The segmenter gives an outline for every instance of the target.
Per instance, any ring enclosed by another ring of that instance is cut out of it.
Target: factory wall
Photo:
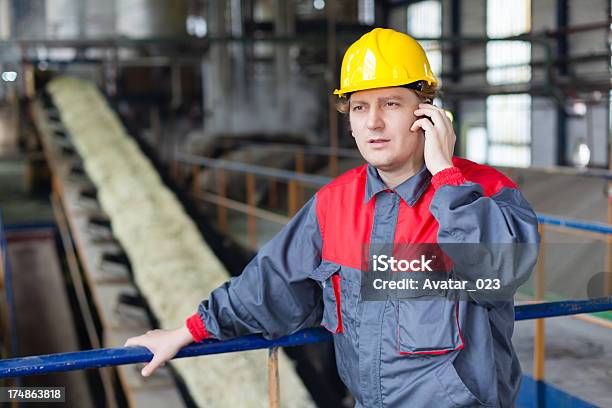
[[[569,114],[566,120],[567,132],[565,155],[568,164],[572,165],[572,154],[580,142],[586,142],[591,150],[591,165],[606,166],[608,158],[608,142],[609,132],[607,95],[577,95],[581,100],[585,96],[589,99],[599,96],[600,100],[586,105],[586,113],[576,114],[573,104],[580,101],[567,98],[562,102],[562,106],[552,98],[534,97],[532,117],[532,166],[550,166],[558,164],[556,155],[558,139],[558,108],[565,109]],[[583,57],[589,55],[606,53],[608,48],[607,29],[568,34],[568,48],[569,58]],[[608,13],[608,0],[569,0],[568,5],[568,25],[573,26],[605,21],[605,17]],[[557,0],[532,0],[532,31],[540,32],[557,29],[557,18],[556,14]],[[574,61],[569,64],[569,75],[592,79],[596,76],[609,75],[608,64],[604,58],[596,61]],[[545,47],[534,44],[532,48],[532,60],[536,62],[546,60]],[[532,68],[532,82],[537,83],[545,81],[545,66]],[[553,55],[557,55],[556,42],[550,40]],[[560,82],[568,78],[557,77]]]
[[[471,97],[469,98],[461,98],[458,102],[457,107],[461,115],[460,128],[457,135],[460,140],[461,151],[457,152],[464,155],[467,144],[467,138],[474,130],[486,128],[486,99],[482,97]],[[460,36],[466,36],[481,37],[486,35],[486,0],[462,0],[460,11]],[[462,48],[460,58],[462,70],[476,69],[484,67],[486,62],[485,44],[479,44]],[[466,73],[461,76],[459,84],[463,86],[479,87],[486,83],[486,73],[481,72],[477,73]],[[448,37],[452,36],[451,21],[451,0],[442,0],[443,36]],[[450,59],[446,53],[443,57],[443,72],[452,72],[452,67]],[[444,82],[451,80],[443,77],[442,84],[442,90],[444,90]],[[448,42],[445,46],[449,46]]]
[[[301,50],[293,45],[281,51],[267,43],[260,43],[252,46],[244,45],[255,61],[247,65],[241,63],[240,52],[223,44],[212,45],[210,56],[203,61],[204,88],[206,117],[204,123],[204,132],[208,135],[232,135],[266,133],[271,134],[291,134],[317,144],[328,143],[327,128],[321,120],[327,108],[326,92],[331,91],[325,82],[320,67],[312,69],[298,65],[295,60]],[[210,3],[210,27],[212,35],[225,35],[229,30],[231,20],[238,18],[228,4],[224,7]],[[284,19],[294,20],[293,9],[276,10],[282,5],[280,1],[258,2],[254,10],[254,21],[259,22],[277,21],[280,14]],[[294,35],[291,22],[277,35],[288,36]]]
[[[595,93],[585,95],[578,95],[579,101],[587,98],[586,112],[582,115],[573,114],[573,100],[567,97],[563,101],[564,107],[570,115],[567,119],[567,135],[565,156],[568,164],[571,164],[572,153],[581,141],[585,141],[591,149],[591,165],[606,166],[608,158],[609,118],[608,95]],[[559,104],[553,98],[534,96],[532,100],[531,132],[532,144],[532,166],[551,166],[557,164],[558,114]],[[569,58],[605,54],[609,48],[607,29],[569,34],[568,39]],[[486,36],[486,0],[461,0],[460,4],[461,36]],[[568,0],[569,26],[605,21],[609,8],[608,0]],[[461,112],[461,127],[458,135],[461,139],[463,149],[466,145],[465,139],[472,129],[486,126],[486,98],[475,97],[462,98],[458,105]],[[540,0],[531,2],[531,20],[532,32],[539,32],[557,29],[556,0]],[[601,79],[603,75],[609,75],[607,59],[601,58],[594,61],[574,61],[570,63],[570,75],[584,77],[588,79]],[[484,46],[463,47],[461,53],[461,69],[466,70],[486,67],[486,50]],[[487,84],[485,73],[465,73],[460,80],[460,86],[465,87],[477,87]],[[451,36],[451,0],[442,0],[443,36]],[[536,41],[532,46],[532,62],[546,61],[546,48]],[[545,67],[536,65],[532,70],[532,84],[541,85],[545,80]],[[450,58],[447,53],[443,59],[443,72],[451,72]],[[404,15],[392,20],[394,26],[400,28],[405,19]],[[556,42],[548,39],[554,57],[557,51]]]
[[[607,95],[599,95],[592,93],[590,97],[592,104],[587,104],[587,111],[584,116],[568,119],[568,137],[566,155],[571,155],[572,150],[580,138],[585,138],[591,149],[591,165],[606,166],[609,152],[608,144],[609,130]],[[593,55],[606,55],[609,51],[609,30],[604,28],[594,31],[579,32],[570,35],[568,41],[569,57],[579,57]],[[569,5],[569,24],[573,26],[605,21],[609,13],[609,0],[570,0]],[[606,76],[602,79],[609,78],[609,58],[604,57],[593,61],[582,61],[570,64],[570,74],[592,80]]]
[[[532,100],[532,118],[531,122],[532,142],[532,166],[545,167],[555,165],[557,160],[557,152],[558,132],[557,127],[558,103],[552,98],[535,96]],[[532,32],[539,32],[547,30],[555,30],[557,26],[557,17],[555,11],[558,0],[539,0],[531,3],[531,16]],[[538,43],[534,43],[531,50],[532,62],[545,61],[547,57],[546,48]],[[541,83],[546,80],[546,68],[535,65],[532,69],[532,82]],[[549,42],[553,55],[555,51],[554,42]]]

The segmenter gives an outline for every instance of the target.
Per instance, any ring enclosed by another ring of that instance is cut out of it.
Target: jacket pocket
[[[443,354],[463,348],[464,344],[459,324],[458,307],[457,301],[438,296],[425,296],[408,300],[397,300],[398,350],[401,355],[434,355]]]
[[[343,326],[341,308],[341,289],[340,266],[323,260],[322,262],[313,272],[310,276],[310,278],[318,281],[322,289],[322,298],[324,307],[321,325],[329,331],[333,333],[343,333]]]
[[[497,405],[494,398],[490,398],[490,401],[484,401],[477,397],[465,384],[457,372],[451,360],[449,360],[436,369],[435,374],[444,391],[455,406],[459,407],[474,406],[481,406],[494,407]],[[493,381],[488,389],[495,389],[495,382]]]

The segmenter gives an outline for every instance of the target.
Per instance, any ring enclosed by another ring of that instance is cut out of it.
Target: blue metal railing
[[[541,214],[537,216],[539,223],[544,224],[565,227],[567,228],[593,232],[604,234],[612,234],[612,226],[608,224],[584,221],[562,218],[545,215]]]
[[[14,356],[18,355],[18,344],[15,308],[13,291],[11,266],[8,257],[8,247],[5,234],[5,226],[3,220],[2,212],[0,209],[0,248],[1,260],[3,263],[2,267],[4,274],[4,283],[6,296],[7,308],[10,336],[10,343],[8,346],[9,355]]]
[[[102,349],[9,359],[0,361],[0,378],[16,377],[82,369],[138,363],[150,361],[153,355],[145,347],[124,347],[122,348]],[[332,335],[324,329],[320,328],[302,330],[292,335],[273,340],[265,339],[259,335],[250,335],[225,341],[206,340],[197,344],[192,344],[180,350],[174,358],[180,358],[279,347],[295,346],[332,340]],[[612,297],[587,300],[556,302],[522,305],[514,307],[516,320],[525,320],[601,311],[612,310]]]

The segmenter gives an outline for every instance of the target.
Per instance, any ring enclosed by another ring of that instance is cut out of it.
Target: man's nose
[[[368,112],[367,125],[368,129],[371,130],[375,130],[384,128],[384,122],[380,111],[378,108],[374,107]]]

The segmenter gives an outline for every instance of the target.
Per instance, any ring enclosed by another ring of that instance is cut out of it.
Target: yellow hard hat
[[[431,85],[436,85],[438,81],[431,70],[430,65],[424,50],[418,42],[408,35],[391,29],[376,28],[361,37],[350,46],[343,57],[341,72],[341,88],[334,90],[334,94],[342,96],[344,94],[367,89],[406,85],[418,81],[425,81]]]

